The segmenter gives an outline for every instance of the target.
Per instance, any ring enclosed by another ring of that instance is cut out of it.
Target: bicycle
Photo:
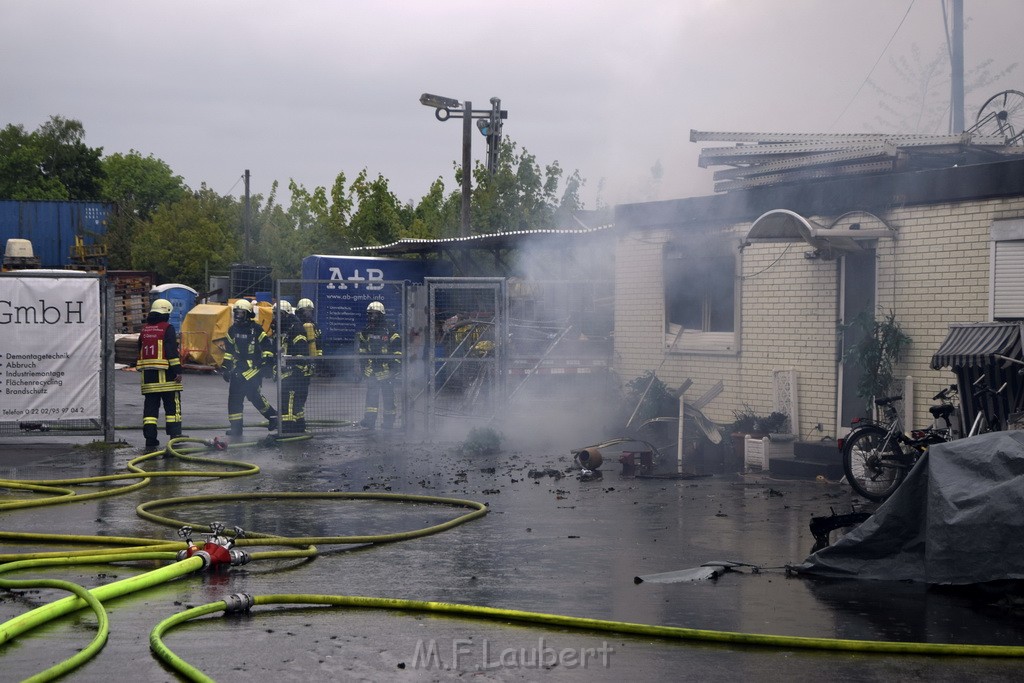
[[[1002,431],[1003,425],[998,416],[990,415],[988,411],[988,401],[978,401],[979,408],[968,434],[968,437],[990,432]],[[974,393],[975,397],[987,396],[992,401],[1001,394],[1007,387],[1009,383],[1005,382],[997,389],[992,389],[989,385],[979,386],[987,377],[983,374],[971,384],[975,387]]]
[[[884,412],[884,420],[871,420],[855,419],[850,433],[838,442],[842,455],[846,479],[857,493],[870,500],[878,502],[885,500],[896,490],[924,452],[933,444],[951,441],[956,437],[950,417],[956,412],[957,385],[950,385],[931,398],[940,403],[929,408],[937,424],[905,434],[899,412],[894,405],[904,397],[894,396],[877,399],[873,402]],[[937,426],[941,420],[945,426]]]

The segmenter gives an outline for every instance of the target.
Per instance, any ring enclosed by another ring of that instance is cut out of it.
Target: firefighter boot
[[[147,424],[143,428],[143,434],[145,438],[145,452],[148,453],[156,451],[159,447],[159,442],[157,436],[157,425]]]
[[[227,436],[236,437],[241,437],[243,432],[243,423],[241,419],[231,420],[229,422],[230,427],[228,431],[225,432]]]
[[[279,417],[276,412],[272,412],[264,415],[268,421],[267,429],[272,432],[278,430],[279,421]]]

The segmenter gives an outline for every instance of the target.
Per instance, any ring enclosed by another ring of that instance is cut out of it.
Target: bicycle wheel
[[[843,465],[847,480],[858,494],[872,501],[882,501],[889,497],[903,481],[907,474],[906,458],[897,442],[891,439],[887,449],[883,449],[888,432],[880,427],[867,426],[850,435],[845,441],[843,451]]]

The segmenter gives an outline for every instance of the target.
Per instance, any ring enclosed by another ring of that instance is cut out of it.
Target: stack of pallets
[[[155,277],[153,273],[140,271],[108,271],[107,278],[114,283],[114,334],[130,334],[139,332],[145,320],[150,302],[150,292],[155,282]]]

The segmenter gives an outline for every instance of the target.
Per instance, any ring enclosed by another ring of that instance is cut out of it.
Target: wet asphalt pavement
[[[611,448],[600,480],[581,482],[573,472],[559,478],[542,472],[571,468],[569,449],[589,445],[580,441],[523,446],[510,435],[501,454],[481,456],[461,453],[454,442],[433,442],[428,435],[337,430],[297,444],[232,449],[224,456],[260,465],[260,475],[229,479],[164,479],[136,492],[75,504],[0,512],[0,526],[6,530],[175,538],[174,530],[138,518],[134,508],[144,501],[174,496],[257,491],[382,491],[463,498],[488,503],[489,515],[437,535],[376,546],[323,547],[315,561],[267,560],[215,574],[195,575],[106,603],[112,626],[106,649],[67,680],[177,680],[148,650],[148,634],[155,624],[178,611],[241,592],[363,595],[454,602],[611,620],[743,632],[840,638],[1024,645],[1024,611],[1007,601],[927,589],[917,584],[791,579],[779,567],[804,560],[814,542],[807,526],[811,516],[849,510],[853,499],[846,485],[729,474],[685,480],[623,478]],[[213,616],[182,626],[164,639],[178,654],[218,681],[643,680],[1019,680],[1022,663],[1016,660],[855,654],[713,645],[404,612],[357,609],[262,607],[244,616]],[[214,519],[255,531],[295,536],[385,533],[435,524],[460,513],[430,505],[358,501],[232,501],[173,508],[167,513],[201,524]],[[26,439],[0,443],[0,477],[26,480],[122,472],[126,462],[141,453],[141,430],[118,431],[132,447],[105,452]],[[17,681],[83,648],[94,633],[95,618],[85,610],[0,647],[3,679]],[[210,439],[224,429],[196,430],[225,422],[226,387],[216,376],[188,375],[185,399],[186,435]],[[712,560],[736,560],[764,567],[698,583],[634,584],[634,576],[694,567]],[[141,424],[141,402],[135,373],[117,372],[118,426]],[[94,565],[47,573],[92,587],[143,571],[140,567]],[[0,622],[65,594],[44,590],[0,593]],[[246,440],[262,439],[267,430],[247,427]],[[24,497],[24,493],[0,490],[0,500]],[[4,545],[2,552],[29,551],[34,547]],[[150,469],[179,467],[157,462]]]

